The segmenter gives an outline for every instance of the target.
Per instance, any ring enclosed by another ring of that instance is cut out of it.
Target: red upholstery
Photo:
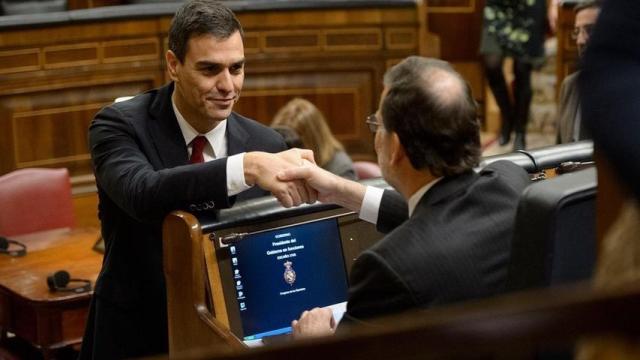
[[[0,235],[11,236],[58,228],[74,227],[75,223],[70,180],[67,169],[30,168],[15,171],[0,177]]]
[[[359,180],[360,179],[366,179],[370,178],[381,177],[381,171],[379,167],[376,163],[368,161],[354,161],[353,165]]]

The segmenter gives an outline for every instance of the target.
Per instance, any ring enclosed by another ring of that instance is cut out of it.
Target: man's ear
[[[177,75],[178,71],[178,67],[182,65],[180,61],[177,57],[173,51],[169,50],[166,53],[165,57],[167,65],[167,71],[169,75],[169,76],[174,82],[178,81],[178,77]]]
[[[390,163],[393,165],[397,165],[401,163],[406,156],[406,153],[404,147],[401,143],[398,135],[395,131],[391,133],[390,150],[391,150],[390,155]]]

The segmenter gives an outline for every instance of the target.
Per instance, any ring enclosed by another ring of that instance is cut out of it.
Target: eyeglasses
[[[571,33],[571,36],[573,40],[577,40],[582,30],[585,34],[589,38],[592,34],[595,24],[588,24],[583,26],[574,28]]]
[[[378,118],[376,114],[372,114],[368,116],[367,115],[365,122],[367,125],[370,131],[375,134],[378,130],[381,125],[378,121]]]

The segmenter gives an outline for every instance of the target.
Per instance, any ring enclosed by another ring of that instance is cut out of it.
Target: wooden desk
[[[60,229],[13,237],[27,245],[28,251],[27,256],[15,258],[4,256],[0,257],[0,328],[11,332],[28,341],[41,350],[46,360],[51,355],[51,351],[57,348],[81,342],[92,292],[80,294],[65,292],[50,292],[46,282],[47,276],[59,270],[66,270],[75,278],[90,279],[94,284],[102,264],[102,255],[91,249],[99,233],[96,228],[89,229]]]

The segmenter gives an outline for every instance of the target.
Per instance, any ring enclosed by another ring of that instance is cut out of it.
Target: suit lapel
[[[188,152],[172,106],[171,97],[173,90],[173,83],[171,83],[159,89],[157,94],[150,107],[151,120],[148,124],[149,133],[155,146],[161,160],[165,168],[172,168],[178,166],[188,164]]]
[[[247,146],[249,139],[249,133],[243,128],[241,123],[242,121],[233,111],[228,118],[227,121],[226,137],[227,137],[228,156],[234,155],[239,153],[244,152],[249,150]]]

